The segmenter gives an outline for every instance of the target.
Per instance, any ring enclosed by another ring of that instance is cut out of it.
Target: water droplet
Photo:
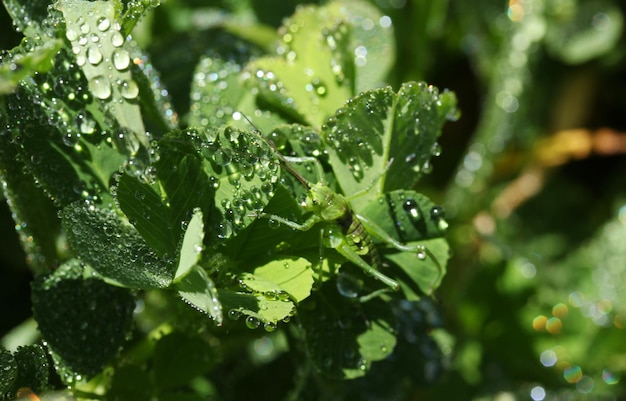
[[[105,17],[100,17],[97,21],[97,28],[102,32],[104,32],[108,30],[109,29],[111,24],[109,19]]]
[[[222,221],[224,222],[220,222],[217,226],[217,232],[216,234],[218,238],[222,239],[226,239],[230,237],[233,233],[233,229],[231,223],[227,221]]]
[[[119,71],[125,70],[129,67],[130,63],[130,57],[128,52],[124,49],[116,49],[112,54],[112,59],[114,67]]]
[[[268,224],[269,228],[273,229],[277,229],[279,228],[281,224],[278,220],[271,218],[269,219],[268,220]]]
[[[276,323],[272,322],[266,322],[263,326],[263,327],[266,332],[271,332],[275,331],[277,327]]]
[[[424,174],[428,174],[432,172],[433,168],[431,163],[427,160],[427,162],[426,160],[422,166],[422,171]]]
[[[119,87],[120,93],[125,99],[134,99],[138,96],[139,92],[138,86],[134,80],[130,79],[128,80],[124,80],[119,83]]]
[[[112,32],[110,40],[111,40],[111,44],[115,47],[120,47],[123,45],[124,41],[124,39],[122,35],[119,31],[114,31],[116,32]]]
[[[230,163],[231,159],[231,158],[230,154],[223,149],[217,149],[213,155],[212,157],[214,162],[220,166],[226,166]]]
[[[425,260],[427,255],[425,246],[421,245],[420,244],[417,248],[416,255],[419,260]]]
[[[71,29],[68,29],[66,32],[66,38],[70,41],[75,41],[78,37],[78,33],[75,31]]]
[[[241,317],[241,313],[240,311],[235,309],[232,309],[228,311],[228,318],[232,320],[237,320]]]
[[[259,327],[261,323],[259,319],[253,316],[248,316],[245,321],[246,326],[250,329],[255,329]]]
[[[437,142],[436,142],[432,145],[431,150],[431,155],[435,157],[437,157],[441,155],[442,151],[441,145]]]
[[[111,85],[108,79],[103,76],[97,76],[89,80],[90,89],[94,96],[98,98],[103,100],[108,99],[111,95]]]
[[[410,198],[405,200],[403,204],[403,208],[409,215],[412,219],[418,219],[421,217],[417,202],[412,198]]]
[[[88,60],[90,64],[95,65],[99,64],[102,61],[103,57],[102,53],[95,47],[89,47],[87,51],[87,60]]]
[[[337,276],[336,285],[338,291],[343,297],[350,298],[356,298],[363,286],[363,282],[352,275],[347,273],[340,272]]]

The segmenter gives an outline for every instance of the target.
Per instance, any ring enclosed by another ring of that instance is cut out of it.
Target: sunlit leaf
[[[439,93],[437,89],[422,83],[409,83],[403,85],[396,95],[390,87],[365,92],[351,99],[331,117],[323,125],[323,137],[328,149],[331,165],[344,194],[349,196],[371,187],[367,194],[353,199],[353,204],[358,211],[360,205],[366,205],[379,195],[396,189],[411,189],[423,173],[429,169],[428,163],[436,149],[436,142],[445,121],[456,117],[454,93],[448,92]]]
[[[217,290],[216,286],[203,269],[197,265],[193,265],[187,273],[174,284],[175,289],[177,289],[179,294],[183,300],[195,308],[205,313],[215,320],[217,325],[221,325],[223,320],[222,307]]]

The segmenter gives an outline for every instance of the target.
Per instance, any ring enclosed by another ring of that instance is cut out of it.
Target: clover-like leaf
[[[398,266],[403,273],[400,283],[406,296],[410,299],[419,299],[419,293],[431,294],[439,285],[445,273],[445,269],[449,256],[449,248],[444,237],[447,224],[443,208],[431,202],[427,197],[414,191],[396,190],[381,196],[375,201],[366,206],[360,213],[375,224],[395,240],[415,248],[415,252],[401,251],[389,246],[384,249],[384,257]],[[381,240],[373,236],[374,240]]]
[[[114,117],[122,128],[123,134],[112,135],[111,138],[121,153],[132,156],[136,155],[140,149],[148,148],[148,137],[146,136],[139,106],[136,101],[139,91],[139,87],[132,77],[130,69],[131,61],[129,52],[124,46],[127,32],[122,32],[122,26],[115,8],[116,2],[75,0],[61,0],[55,5],[63,14],[65,21],[65,36],[71,45],[76,63],[81,69],[88,81],[91,94],[99,100]]]
[[[67,205],[60,213],[65,230],[70,244],[81,260],[87,263],[104,277],[115,281],[130,288],[165,288],[170,284],[173,278],[173,267],[146,244],[135,228],[127,224],[113,211],[102,210],[94,207],[90,208],[81,203]]]
[[[175,282],[174,287],[182,298],[186,302],[196,309],[205,313],[215,320],[217,325],[221,325],[223,321],[222,306],[216,286],[203,269],[197,265],[193,265],[182,278]]]
[[[242,315],[245,316],[246,324],[248,327],[253,329],[262,326],[270,332],[281,321],[289,318],[295,314],[295,304],[287,298],[279,296],[275,291],[268,291],[267,293],[257,292],[247,292],[228,289],[219,289],[218,293],[224,309],[228,311],[229,318],[237,318]]]
[[[385,193],[397,189],[411,189],[427,168],[431,157],[439,152],[436,142],[445,120],[457,118],[454,93],[448,92],[439,93],[438,89],[423,83],[407,83],[395,94],[390,87],[365,92],[351,99],[331,117],[327,119],[322,129],[323,138],[327,146],[331,165],[344,194],[349,196],[365,189],[370,189],[368,193],[353,200],[356,209],[371,202],[380,193]]]
[[[306,345],[313,363],[322,374],[337,379],[351,379],[363,376],[368,372],[372,362],[386,358],[395,347],[396,341],[394,332],[395,321],[389,305],[379,298],[362,304],[341,296],[333,282],[328,282],[298,309],[298,315],[305,332]]]
[[[48,345],[67,367],[77,374],[91,376],[98,374],[106,363],[114,357],[125,340],[131,325],[134,300],[129,290],[110,285],[86,272],[84,266],[76,259],[64,264],[50,276],[40,278],[34,282],[32,294],[33,311],[40,330]]]

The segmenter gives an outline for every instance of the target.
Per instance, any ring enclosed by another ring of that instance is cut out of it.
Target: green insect
[[[257,217],[266,218],[299,231],[308,231],[319,223],[324,223],[323,234],[327,235],[329,245],[350,262],[362,269],[365,273],[385,284],[386,288],[375,291],[358,299],[364,302],[386,292],[399,290],[400,286],[398,282],[381,272],[382,264],[378,251],[371,238],[375,237],[386,244],[400,251],[415,253],[420,260],[429,256],[442,271],[436,259],[424,245],[409,246],[401,243],[392,237],[379,226],[369,219],[356,213],[352,208],[350,199],[367,193],[371,188],[373,183],[350,197],[346,197],[332,190],[322,178],[324,173],[323,168],[319,160],[313,157],[291,157],[282,155],[270,141],[268,140],[283,168],[295,177],[307,189],[307,196],[301,206],[311,214],[304,222],[295,222],[274,214],[258,213]],[[305,178],[293,167],[293,163],[311,163],[315,166],[318,183],[312,183]],[[258,129],[254,129],[256,134],[263,137]],[[386,169],[380,173],[385,174]]]

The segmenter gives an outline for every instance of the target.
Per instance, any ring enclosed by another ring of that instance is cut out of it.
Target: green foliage
[[[594,191],[579,190],[589,172],[557,167],[573,158],[626,153],[620,123],[602,120],[601,108],[620,116],[624,97],[616,94],[594,109],[582,100],[602,75],[623,69],[623,5],[614,0],[510,1],[507,6],[488,1],[463,2],[335,0],[318,5],[295,2],[217,2],[129,0],[60,0],[45,2],[4,0],[3,33],[10,31],[9,18],[22,40],[0,53],[0,175],[7,204],[33,278],[29,289],[13,286],[11,273],[1,272],[8,299],[29,291],[33,317],[0,339],[0,399],[72,397],[81,400],[227,400],[252,399],[315,400],[513,399],[602,400],[622,397],[624,309],[621,294],[626,216],[621,157],[601,179],[593,173]],[[457,95],[421,81],[424,77],[455,89],[465,117],[458,125]],[[568,129],[604,125],[616,129],[599,132]],[[439,158],[443,148],[452,150],[450,158]],[[544,139],[546,131],[564,132]]]

